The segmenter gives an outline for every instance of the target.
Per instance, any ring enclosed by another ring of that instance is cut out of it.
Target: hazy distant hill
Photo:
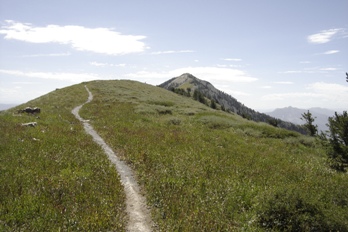
[[[289,106],[291,107],[281,108],[280,108],[268,113],[267,114],[273,117],[278,118],[282,120],[291,122],[295,124],[301,125],[305,123],[302,119],[301,121],[301,115],[308,110],[310,111],[315,118],[314,124],[318,125],[318,130],[320,131],[324,131],[328,129],[326,125],[328,121],[328,117],[333,116],[335,112],[336,111],[332,110],[316,107],[317,108],[303,109],[293,107]]]
[[[200,79],[188,73],[185,73],[178,77],[175,77],[159,85],[160,87],[188,96],[193,96],[195,91],[198,90],[205,97],[210,101],[214,101],[220,105],[222,109],[226,111],[235,113],[245,118],[258,122],[275,123],[279,127],[304,133],[306,132],[299,126],[292,123],[276,119],[266,114],[258,112],[252,109],[247,107],[241,103],[235,98],[217,89],[210,83],[206,81]]]

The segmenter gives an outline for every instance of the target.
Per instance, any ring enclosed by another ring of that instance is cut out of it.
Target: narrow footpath
[[[83,123],[85,131],[92,136],[94,141],[101,146],[111,162],[114,164],[120,176],[126,195],[126,206],[127,212],[129,219],[127,227],[127,231],[134,232],[145,232],[149,231],[150,232],[153,224],[151,219],[151,215],[147,207],[145,197],[140,194],[140,190],[139,186],[136,181],[132,170],[124,162],[119,159],[117,155],[105,142],[98,134],[88,122],[88,120],[82,119],[78,113],[84,104],[91,102],[93,98],[92,94],[86,86],[85,87],[89,95],[87,102],[79,106],[75,107],[72,111],[76,118]]]

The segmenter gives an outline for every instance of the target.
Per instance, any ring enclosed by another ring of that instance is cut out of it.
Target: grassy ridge
[[[238,116],[215,111],[189,99],[159,88],[130,81],[106,81],[104,82],[92,82],[87,85],[94,94],[94,100],[81,110],[82,117],[90,119],[95,128],[112,148],[117,150],[128,163],[136,170],[139,180],[143,185],[156,222],[162,231],[218,231],[247,230],[251,231],[272,229],[285,230],[348,230],[348,212],[347,175],[336,173],[328,168],[324,152],[314,139],[264,124],[258,124],[244,120]]]
[[[42,111],[38,118],[27,114],[17,115],[15,109],[0,113],[0,231],[75,231],[79,230],[86,231],[106,230],[121,231],[125,229],[125,206],[124,201],[125,197],[117,173],[101,150],[84,131],[82,126],[70,112],[74,107],[83,103],[87,100],[88,94],[82,84],[58,90],[18,107],[33,106],[41,107]],[[38,127],[23,127],[19,124],[36,120]]]
[[[154,220],[161,231],[260,231],[269,230],[292,231],[348,231],[348,188],[347,175],[333,172],[327,165],[324,151],[314,139],[259,123],[253,123],[235,115],[213,110],[195,101],[160,88],[131,81],[97,81],[87,83],[95,98],[80,110],[80,115],[91,123],[98,132],[115,151],[134,168],[152,209]],[[27,115],[15,116],[11,111],[0,113],[0,231],[54,231],[61,230],[78,231],[125,231],[124,194],[117,174],[101,150],[84,131],[80,124],[71,113],[71,109],[85,102],[88,94],[81,84],[52,92],[25,105],[43,108],[39,119]],[[34,128],[21,127],[20,123],[38,121],[38,126]]]

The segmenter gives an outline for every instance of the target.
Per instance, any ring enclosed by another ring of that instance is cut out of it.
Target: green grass
[[[265,231],[273,230],[286,231],[348,231],[348,183],[346,174],[335,172],[329,168],[324,150],[316,140],[293,132],[272,127],[266,124],[248,121],[236,115],[214,110],[190,99],[160,88],[132,81],[94,81],[87,84],[95,99],[80,110],[80,115],[87,119],[112,148],[134,169],[152,211],[153,220],[161,231]],[[82,85],[76,85],[50,94],[34,101],[31,105],[41,107],[43,111],[37,128],[23,128],[17,125],[29,116],[16,117],[9,113],[1,114],[1,184],[1,197],[0,230],[40,230],[44,228],[68,230],[124,230],[125,220],[124,207],[124,196],[116,173],[100,150],[83,131],[81,126],[70,112],[73,107],[86,101],[87,95]],[[32,141],[33,136],[40,141]]]
[[[69,88],[58,90],[21,106],[16,109],[28,106],[35,106],[40,107],[42,111],[38,118],[27,114],[17,115],[16,110],[0,113],[0,231],[94,231],[99,230],[103,231],[114,230],[121,231],[125,229],[125,198],[118,175],[101,150],[84,131],[81,125],[70,112],[72,108],[86,101],[88,94],[82,85],[77,85]],[[36,120],[38,127],[22,127],[21,123],[30,122]]]
[[[215,111],[199,103],[165,90],[131,81],[110,81],[106,82],[94,82],[87,84],[96,98],[82,110],[83,117],[88,118],[102,136],[136,171],[139,181],[143,185],[156,222],[162,231],[218,231],[245,230],[249,231],[274,229],[285,230],[313,230],[317,229],[348,230],[348,195],[345,190],[348,189],[347,175],[333,172],[327,165],[324,151],[315,140],[290,131],[272,127],[266,124],[247,121],[238,116],[220,111]],[[279,221],[278,225],[266,223],[270,220]],[[168,110],[170,114],[160,113],[159,105],[163,111]],[[280,209],[285,215],[272,213]],[[278,196],[292,196],[281,200]],[[281,210],[290,206],[289,211]],[[300,223],[291,224],[293,220]],[[296,219],[293,215],[299,215]]]

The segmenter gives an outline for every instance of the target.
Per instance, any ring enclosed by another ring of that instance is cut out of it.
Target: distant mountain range
[[[243,104],[239,102],[233,97],[217,89],[210,83],[206,81],[198,79],[198,78],[188,73],[185,73],[178,77],[175,77],[159,85],[161,87],[185,96],[190,97],[201,99],[200,101],[205,104],[210,105],[218,104],[217,108],[231,113],[235,113],[245,118],[258,122],[265,122],[275,126],[295,131],[302,133],[306,133],[304,129],[300,126],[293,123],[284,121],[263,113],[258,112],[252,109],[247,107]]]
[[[301,125],[305,123],[301,118],[303,113],[308,111],[312,114],[315,119],[314,124],[318,125],[318,131],[325,131],[329,128],[325,125],[328,123],[328,118],[334,115],[335,111],[323,108],[318,108],[302,109],[293,107],[289,106],[291,107],[281,108],[277,109],[271,112],[265,113],[271,116],[282,120],[291,122],[295,124]]]

